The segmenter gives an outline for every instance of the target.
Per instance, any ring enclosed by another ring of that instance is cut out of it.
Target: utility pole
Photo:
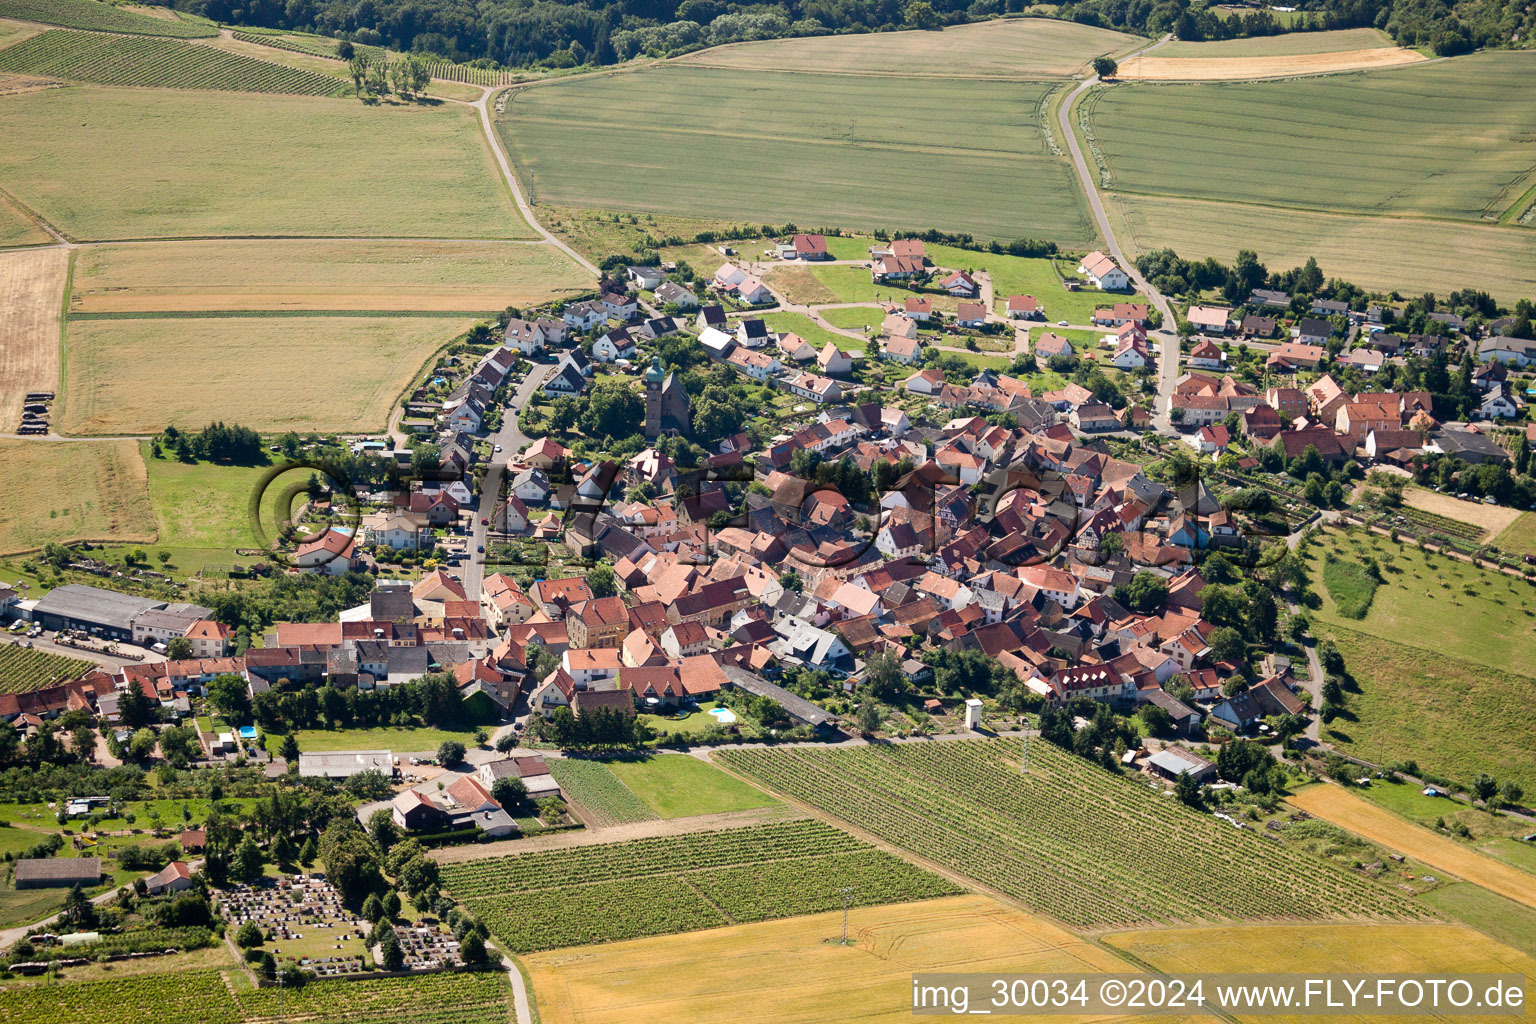
[[[848,913],[851,897],[854,889],[850,886],[846,886],[841,889],[841,893],[843,898],[843,912],[841,944],[847,946],[847,929]]]

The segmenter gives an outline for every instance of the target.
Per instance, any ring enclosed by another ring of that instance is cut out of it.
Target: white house
[[[1223,335],[1228,332],[1231,310],[1223,307],[1193,305],[1189,308],[1186,319],[1199,333]]]
[[[606,323],[609,311],[598,301],[584,301],[568,305],[562,315],[563,322],[569,327],[582,332],[588,331],[597,326]]]
[[[610,363],[620,359],[631,360],[635,357],[636,349],[635,343],[627,328],[620,327],[601,336],[593,345],[592,355],[595,360]]]
[[[662,282],[655,290],[656,300],[665,306],[674,304],[681,309],[690,309],[698,306],[697,296],[690,290],[674,282]]]
[[[1079,273],[1083,273],[1095,287],[1105,291],[1122,291],[1128,289],[1130,283],[1128,275],[1111,257],[1096,250],[1087,255],[1077,269]]]
[[[852,371],[852,361],[847,354],[841,351],[834,342],[829,341],[819,354],[817,360],[819,368],[826,374],[833,375],[845,375]]]
[[[520,319],[508,320],[505,331],[506,344],[527,356],[543,350],[551,341],[542,325],[537,322]]]
[[[1202,369],[1221,369],[1224,364],[1224,354],[1219,346],[1209,339],[1202,339],[1191,351],[1188,361],[1189,366]]]
[[[530,467],[523,470],[512,479],[510,486],[512,493],[522,501],[543,502],[553,490],[548,477],[543,470],[536,467]]]
[[[656,289],[664,279],[664,274],[659,267],[651,266],[628,266],[626,273],[627,279],[633,282],[642,289],[651,290]]]
[[[763,382],[782,371],[782,365],[777,358],[767,353],[738,347],[730,352],[725,362],[758,381]]]
[[[735,293],[742,302],[754,305],[766,303],[772,301],[772,294],[764,283],[754,276],[749,276],[735,288]]]
[[[335,528],[330,528],[322,535],[297,547],[294,560],[295,565],[301,570],[339,576],[351,570],[356,551],[354,539],[351,535]]]

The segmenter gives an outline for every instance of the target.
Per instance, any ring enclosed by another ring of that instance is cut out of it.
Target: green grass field
[[[523,182],[538,203],[857,228],[913,229],[934,225],[987,238],[1042,237],[1077,246],[1093,245],[1095,234],[1066,161],[1047,152],[1038,114],[1050,84],[798,74],[668,66],[623,75],[579,78],[514,94],[497,124]],[[636,110],[666,111],[661,119],[637,118]]]
[[[378,107],[321,98],[87,87],[16,94],[0,105],[0,178],[8,191],[72,237],[84,239],[168,238],[238,235],[481,237],[528,237],[470,110],[463,107]]]
[[[852,339],[830,332],[803,314],[781,312],[765,314],[762,318],[771,329],[780,333],[793,332],[815,347],[819,349],[828,342],[844,345],[850,343]]]
[[[1495,220],[1536,182],[1536,53],[1500,51],[1414,68],[1266,83],[1123,85],[1091,93],[1082,109],[1118,191],[1258,203],[1281,208]]]
[[[1447,825],[1464,824],[1473,835],[1469,842],[1478,852],[1536,873],[1536,844],[1524,842],[1519,838],[1532,832],[1529,822],[1503,814],[1494,814],[1453,798],[1425,796],[1418,786],[1403,782],[1390,782],[1378,780],[1358,791],[1361,796],[1427,828],[1436,829],[1441,821]]]
[[[169,424],[196,430],[218,418],[265,431],[382,430],[396,398],[433,352],[467,329],[469,320],[440,317],[227,317],[157,319],[151,316],[137,319],[75,320],[69,325],[63,430],[81,434],[156,433]]]
[[[1459,882],[1424,893],[1421,898],[1428,905],[1483,932],[1493,938],[1529,955],[1536,956],[1536,911],[1468,882]]]
[[[441,743],[448,741],[462,742],[468,747],[474,747],[474,729],[448,730],[433,728],[381,727],[368,729],[342,729],[336,730],[314,729],[299,730],[295,735],[301,752],[317,752],[355,750],[388,750],[397,755],[429,752],[434,756]],[[281,742],[281,736],[269,736],[267,743],[270,750],[276,751]]]
[[[130,9],[92,0],[0,0],[0,17],[95,31],[186,38],[212,37],[218,34],[217,28],[211,25],[138,13]]]
[[[1364,565],[1352,560],[1335,558],[1325,559],[1322,571],[1322,580],[1340,615],[1350,619],[1363,619],[1368,611],[1378,585],[1377,579],[1369,573]]]
[[[837,327],[854,330],[860,330],[868,326],[877,326],[883,321],[885,314],[879,307],[845,307],[822,310],[821,315],[830,323]],[[856,340],[845,336],[833,335],[840,347],[845,349],[858,344]]]
[[[126,37],[53,29],[0,51],[0,72],[59,78],[108,85],[140,86],[324,96],[340,93],[343,84],[338,78],[227,52],[213,47],[145,36]]]
[[[1536,514],[1528,511],[1521,514],[1519,518],[1493,539],[1492,544],[1504,551],[1519,555],[1536,555]]]
[[[776,803],[773,797],[689,755],[663,754],[640,760],[608,762],[608,767],[621,783],[633,792],[660,817],[668,819],[770,806]]]
[[[1331,31],[1284,33],[1276,35],[1201,42],[1188,42],[1175,39],[1157,48],[1151,56],[1160,58],[1237,57],[1264,57],[1352,51],[1396,45],[1382,32],[1372,27]]]

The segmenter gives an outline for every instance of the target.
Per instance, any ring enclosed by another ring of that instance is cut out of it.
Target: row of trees
[[[413,55],[397,61],[371,60],[355,53],[349,60],[349,70],[356,92],[360,98],[366,95],[381,98],[393,93],[407,100],[424,92],[431,79],[431,74],[426,61]]]
[[[267,461],[261,435],[253,429],[235,424],[225,425],[222,421],[211,423],[200,431],[182,431],[173,425],[166,427],[160,436],[152,440],[152,455],[157,458],[168,452],[183,462],[209,461],[237,465],[258,465]]]

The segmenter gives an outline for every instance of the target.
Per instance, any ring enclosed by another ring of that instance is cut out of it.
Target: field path
[[[1426,864],[1530,907],[1536,908],[1536,876],[1467,848],[1451,839],[1417,825],[1332,783],[1324,783],[1309,787],[1287,798],[1287,802],[1317,817],[1416,859]]]
[[[525,220],[545,241],[561,250],[579,265],[598,278],[602,277],[600,270],[568,244],[554,235],[540,223],[526,199],[512,170],[507,154],[495,132],[489,109],[490,100],[502,90],[493,88],[486,88],[478,100],[470,104],[477,110],[483,132],[521,215]]]
[[[1172,432],[1169,416],[1174,385],[1179,373],[1179,347],[1171,332],[1176,320],[1167,299],[1148,282],[1124,255],[1109,221],[1093,174],[1084,156],[1071,120],[1071,114],[1077,100],[1101,81],[1097,75],[1091,75],[1069,93],[1058,109],[1058,123],[1067,145],[1095,221],[1105,242],[1107,251],[1127,273],[1135,287],[1150,297],[1153,305],[1162,316],[1165,328],[1159,341],[1158,397],[1153,419],[1154,428],[1165,434]],[[1169,37],[1165,36],[1141,52],[1155,48],[1166,42]]]

